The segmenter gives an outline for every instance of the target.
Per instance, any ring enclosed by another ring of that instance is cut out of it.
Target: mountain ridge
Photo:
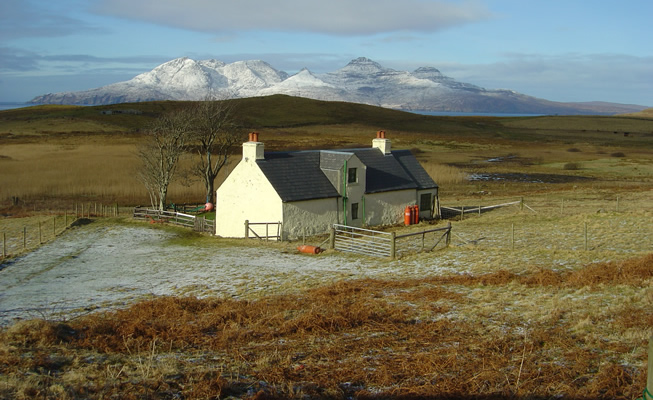
[[[227,63],[213,59],[197,61],[187,57],[181,57],[162,64],[129,80],[83,91],[44,94],[31,100],[31,104],[63,104],[94,105],[163,100],[201,100],[210,96],[221,98],[241,98],[279,94],[303,97],[319,100],[352,102],[408,111],[428,111],[541,114],[610,114],[641,111],[647,107],[642,106],[600,102],[562,103],[537,98],[506,89],[487,89],[468,83],[460,82],[443,74],[436,68],[427,66],[418,68],[412,72],[389,69],[366,57],[356,58],[338,70],[317,75],[306,68],[293,75],[278,70],[263,60],[250,60]]]

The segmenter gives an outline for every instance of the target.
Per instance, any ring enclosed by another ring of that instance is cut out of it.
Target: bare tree
[[[179,159],[187,149],[187,145],[190,139],[190,121],[188,111],[183,110],[165,114],[158,118],[147,131],[147,140],[139,149],[138,153],[143,165],[139,173],[139,177],[144,184],[149,194],[152,206],[160,210],[164,210],[168,189],[176,170]]]
[[[242,141],[242,135],[234,124],[233,117],[233,103],[223,99],[217,99],[213,97],[208,97],[203,101],[195,103],[191,110],[192,118],[193,141],[197,144],[197,149],[199,156],[198,161],[194,168],[194,173],[203,179],[206,191],[206,202],[214,202],[215,190],[215,180],[219,172],[227,163],[231,150]]]

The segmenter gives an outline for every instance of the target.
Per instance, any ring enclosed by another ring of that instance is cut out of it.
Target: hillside
[[[639,112],[626,114],[625,115],[636,117],[653,118],[653,108],[649,108]]]
[[[507,118],[491,117],[459,117],[431,116],[354,103],[322,101],[284,95],[269,96],[227,100],[233,103],[235,124],[246,133],[250,130],[259,130],[319,127],[327,125],[349,125],[364,126],[373,131],[381,129],[387,130],[461,137],[472,137],[488,135],[496,136],[500,132],[510,132],[512,138],[526,137],[521,133],[525,129],[568,132],[581,131],[630,132],[646,134],[653,132],[650,121],[633,118],[647,113],[613,116],[552,116]],[[12,137],[31,135],[66,134],[106,133],[137,134],[161,114],[186,106],[189,102],[177,101],[157,101],[94,106],[46,105],[0,111],[0,136]]]

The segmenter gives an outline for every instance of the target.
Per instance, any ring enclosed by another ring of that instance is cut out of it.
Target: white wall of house
[[[406,206],[416,204],[416,192],[414,189],[388,192],[365,194],[365,219],[366,225],[372,226],[402,223],[404,219],[404,211]]]
[[[252,222],[281,222],[283,218],[283,204],[280,198],[257,164],[254,157],[247,157],[242,159],[229,176],[216,191],[216,234],[225,237],[245,237],[245,220]]]
[[[332,225],[339,222],[339,197],[302,201],[283,203],[283,239],[294,239],[302,237],[302,235],[309,235],[322,234],[328,232]]]

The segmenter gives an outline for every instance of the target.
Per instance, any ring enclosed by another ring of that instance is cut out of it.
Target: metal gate
[[[342,251],[373,256],[390,258],[394,257],[394,234],[349,226],[333,224],[332,238],[333,248],[337,250]]]

